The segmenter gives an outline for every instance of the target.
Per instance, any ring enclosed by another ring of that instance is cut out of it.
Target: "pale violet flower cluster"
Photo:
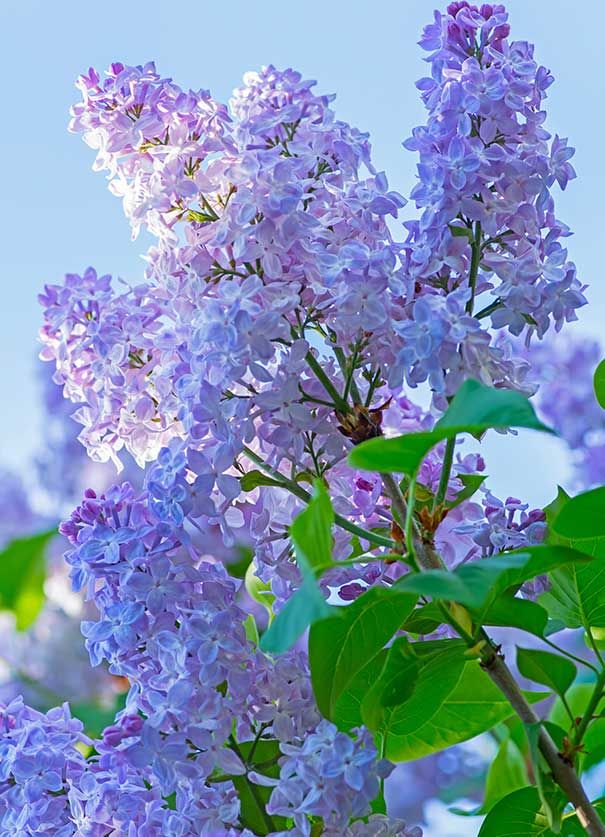
[[[425,28],[420,44],[429,54],[430,75],[417,82],[428,113],[427,124],[414,129],[404,146],[419,153],[418,182],[411,194],[421,212],[419,219],[407,223],[405,269],[413,279],[418,297],[415,331],[405,323],[400,327],[412,342],[399,357],[405,376],[413,384],[428,377],[434,389],[452,391],[439,379],[443,373],[436,363],[432,369],[424,360],[441,353],[451,354],[451,340],[473,344],[479,339],[480,325],[459,315],[455,322],[461,333],[454,336],[440,299],[458,295],[466,312],[473,314],[480,299],[480,319],[490,316],[494,328],[508,328],[513,335],[534,331],[541,337],[553,324],[558,331],[587,300],[563,242],[571,231],[555,217],[552,187],[557,183],[563,190],[575,173],[569,161],[574,153],[565,140],[551,136],[545,128],[544,98],[553,78],[549,71],[535,62],[533,46],[524,41],[508,41],[510,27],[505,7],[499,4],[472,5],[466,2],[453,2],[444,14],[435,11],[434,22]],[[516,381],[515,370],[506,363],[496,373],[498,349],[492,349],[494,368],[483,370],[483,379]],[[436,316],[427,317],[427,297]]]
[[[594,376],[596,368],[603,357],[603,350],[599,340],[573,332],[554,335],[541,342],[532,343],[526,350],[526,355],[541,383],[535,399],[537,409],[547,422],[553,426],[569,448],[571,469],[570,478],[571,486],[585,489],[601,485],[605,480],[605,412],[596,399],[594,388]]]
[[[94,608],[81,625],[91,662],[130,683],[126,703],[85,760],[67,737],[48,744],[62,772],[27,815],[18,814],[17,777],[7,772],[0,831],[50,812],[61,836],[104,837],[128,826],[128,837],[248,834],[242,820],[241,783],[269,797],[265,812],[276,828],[309,837],[318,822],[326,835],[419,837],[420,831],[390,817],[369,813],[388,769],[366,729],[345,733],[318,715],[304,652],[294,649],[275,659],[260,652],[246,586],[229,572],[242,553],[253,557],[246,574],[264,587],[276,613],[301,583],[288,529],[309,498],[313,481],[324,481],[341,525],[334,528],[333,558],[346,561],[322,577],[323,593],[348,603],[372,585],[389,585],[404,569],[388,559],[389,546],[403,535],[380,476],[348,468],[350,446],[371,438],[430,429],[459,385],[470,376],[492,385],[534,392],[527,356],[513,336],[559,330],[584,302],[583,291],[562,242],[570,231],[555,218],[552,189],[574,177],[566,142],[545,132],[543,101],[552,79],[525,42],[511,41],[504,7],[455,2],[425,30],[420,44],[429,52],[431,76],[418,83],[429,117],[405,145],[421,156],[413,198],[421,214],[402,229],[397,217],[405,202],[373,164],[368,136],[336,118],[331,101],[298,73],[269,66],[248,75],[227,106],[204,90],[184,91],[154,68],[113,63],[104,77],[93,69],[77,81],[82,100],[73,108],[71,126],[96,152],[95,168],[108,173],[111,191],[120,197],[134,236],[144,230],[154,238],[142,283],[130,287],[90,268],[44,289],[41,357],[54,365],[53,379],[73,407],[83,445],[94,460],[122,466],[129,455],[146,471],[136,487],[129,480],[100,492],[90,490],[61,530],[71,543],[66,558],[72,583]],[[483,460],[475,451],[456,450],[448,480],[442,480],[445,444],[428,454],[418,476],[418,519],[450,567],[543,540],[544,516],[513,497],[500,501],[482,484]],[[408,390],[420,386],[431,396],[429,411],[410,402]],[[23,728],[53,723],[23,711]],[[268,745],[274,749],[268,766],[250,755]]]
[[[365,815],[371,802],[379,792],[379,777],[387,776],[393,766],[388,763],[380,763],[377,771],[375,766],[377,754],[372,737],[368,732],[361,733],[356,741],[349,735],[338,731],[334,725],[325,720],[320,722],[316,730],[306,738],[302,745],[287,745],[282,747],[286,757],[281,762],[279,780],[274,780],[275,787],[267,807],[269,813],[287,817],[293,816],[295,824],[301,834],[307,837],[311,834],[310,825],[306,815],[320,816],[328,829],[345,829],[351,818]]]
[[[66,555],[76,589],[83,587],[98,606],[99,619],[81,624],[93,666],[108,660],[111,673],[128,678],[131,685],[125,708],[97,745],[102,769],[115,770],[122,764],[137,770],[164,797],[174,794],[177,817],[197,834],[213,833],[209,828],[237,827],[239,805],[232,779],[249,771],[233,738],[234,718],[238,742],[252,741],[257,736],[278,741],[283,755],[281,773],[267,811],[280,813],[286,780],[292,780],[288,759],[297,748],[328,747],[330,734],[336,737],[343,761],[333,774],[335,794],[345,769],[348,779],[323,815],[326,823],[332,822],[341,807],[340,824],[366,814],[378,787],[378,775],[385,770],[367,733],[356,740],[319,720],[303,655],[295,650],[273,662],[256,650],[244,631],[245,614],[236,601],[238,586],[221,565],[198,551],[179,524],[156,516],[154,499],[147,493],[137,495],[127,483],[98,497],[91,492],[61,529],[74,546]],[[311,829],[307,816],[323,814],[311,806],[298,812],[302,834]],[[262,774],[250,770],[250,781],[267,783]]]

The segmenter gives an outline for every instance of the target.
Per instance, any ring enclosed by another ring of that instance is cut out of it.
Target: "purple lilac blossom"
[[[90,269],[45,288],[42,358],[55,364],[54,381],[74,405],[82,442],[93,459],[122,467],[125,453],[147,468],[142,491],[125,482],[102,493],[90,490],[61,530],[72,544],[66,556],[73,585],[97,611],[81,624],[91,662],[130,682],[126,706],[95,745],[96,755],[74,779],[67,796],[80,832],[96,837],[129,821],[129,835],[239,834],[240,810],[234,776],[273,787],[267,812],[294,819],[296,834],[310,835],[313,817],[321,817],[327,834],[419,835],[419,830],[377,815],[362,823],[388,769],[366,730],[345,734],[318,716],[304,653],[296,649],[275,660],[263,655],[245,633],[246,599],[221,563],[242,545],[254,551],[253,573],[269,585],[278,611],[301,582],[287,530],[305,502],[278,483],[325,480],[336,512],[369,531],[398,532],[381,477],[351,470],[345,461],[357,428],[350,429],[349,405],[370,436],[429,429],[465,378],[532,393],[528,362],[512,338],[494,337],[491,328],[538,337],[574,318],[585,297],[562,242],[570,230],[555,218],[551,188],[574,177],[567,142],[545,132],[542,103],[552,79],[525,42],[510,42],[505,8],[453,3],[423,33],[421,44],[430,54],[431,77],[418,83],[429,117],[405,145],[420,153],[419,182],[411,195],[422,215],[408,224],[403,244],[392,231],[404,200],[373,165],[368,135],[338,120],[327,97],[294,70],[264,69],[247,75],[227,107],[204,91],[183,91],[154,67],[112,64],[103,80],[93,68],[77,82],[83,100],[73,107],[71,125],[97,153],[95,168],[108,172],[111,191],[120,196],[134,236],[143,228],[154,237],[143,283],[130,287]],[[434,536],[448,566],[541,541],[546,533],[543,513],[512,497],[502,502],[486,489],[450,510],[464,486],[463,476],[484,471],[480,454],[457,455]],[[349,602],[370,585],[388,584],[402,569],[358,554],[359,562],[330,570],[322,580],[323,591]],[[234,743],[258,739],[279,742],[279,778],[250,770]],[[440,483],[444,446],[431,451],[418,474],[421,487],[434,496]],[[408,401],[407,390],[422,385],[433,393],[427,414]],[[334,558],[348,559],[353,548],[349,534],[334,528]],[[273,481],[244,492],[245,481],[258,463]],[[375,559],[383,555],[361,536],[358,545]]]
[[[377,761],[377,753],[366,731],[353,739],[318,718],[303,654],[295,650],[273,662],[256,650],[246,637],[243,624],[246,615],[236,601],[238,585],[220,565],[197,553],[173,514],[164,517],[148,493],[138,494],[126,483],[98,497],[91,490],[61,529],[74,546],[66,556],[75,590],[83,588],[99,609],[99,618],[81,623],[93,666],[106,659],[111,673],[128,678],[131,685],[125,708],[97,745],[100,768],[111,771],[121,764],[144,771],[145,780],[163,796],[175,794],[177,814],[198,826],[212,814],[226,826],[236,826],[239,813],[236,795],[231,805],[213,803],[212,795],[219,792],[212,781],[217,775],[243,776],[247,768],[231,744],[234,718],[238,741],[250,741],[261,735],[278,740],[283,756],[281,775],[268,810],[282,808],[294,781],[293,757],[296,752],[310,763],[326,761],[321,754],[333,753],[324,770],[335,788],[328,807],[309,806],[296,812],[300,833],[310,834],[308,815],[322,816],[327,824],[345,824],[351,816],[363,816],[378,787],[378,776],[386,774],[387,765]],[[168,471],[171,461],[179,474],[180,459],[163,459],[162,467]],[[231,782],[220,782],[221,794],[234,790]],[[266,783],[269,778],[255,774],[254,782]],[[205,793],[211,801],[205,806]]]
[[[540,387],[535,398],[537,408],[544,420],[554,428],[570,448],[574,487],[585,489],[604,484],[605,480],[605,413],[595,398],[593,380],[594,371],[603,357],[603,351],[598,341],[572,332],[568,334],[555,335],[542,342],[532,342],[526,350],[526,355],[532,366],[534,377],[540,381]]]

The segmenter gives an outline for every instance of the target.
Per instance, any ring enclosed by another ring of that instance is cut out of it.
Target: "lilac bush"
[[[452,770],[464,771],[463,742],[490,731],[498,746],[480,809],[483,835],[504,835],[524,817],[525,833],[605,833],[598,804],[588,800],[581,774],[595,764],[605,673],[601,650],[605,600],[598,584],[605,528],[594,521],[595,495],[560,496],[546,509],[533,509],[520,497],[497,497],[488,487],[480,441],[492,429],[526,428],[550,433],[527,399],[537,391],[540,414],[577,450],[604,421],[590,382],[564,383],[548,345],[587,301],[563,241],[571,232],[555,215],[554,195],[575,177],[568,141],[546,131],[544,101],[554,78],[535,60],[533,45],[512,39],[505,7],[453,2],[421,34],[430,74],[417,83],[428,117],[403,144],[418,157],[414,221],[399,221],[406,200],[373,165],[369,136],[337,118],[332,102],[296,71],[269,66],[248,74],[227,105],[158,75],[155,65],[112,64],[104,76],[92,68],[80,80],[70,126],[96,153],[94,169],[105,172],[136,237],[142,229],[153,238],[141,283],[130,285],[90,268],[43,289],[42,359],[50,363],[90,460],[127,473],[98,490],[89,487],[60,528],[71,587],[85,603],[81,629],[92,666],[128,687],[121,708],[92,736],[66,706],[43,713],[14,698],[0,710],[0,834],[117,835],[421,835],[421,827],[398,818],[397,785],[418,760],[438,774],[437,754],[448,751]],[[510,667],[489,626],[526,631],[555,651],[521,647]],[[46,454],[39,466],[64,499],[74,494],[83,473]],[[591,655],[571,650],[562,630],[583,630]],[[583,365],[598,361],[598,348],[578,347]],[[72,440],[56,452],[70,461]]]

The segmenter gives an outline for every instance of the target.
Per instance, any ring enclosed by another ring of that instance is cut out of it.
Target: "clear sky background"
[[[407,195],[415,180],[415,156],[401,148],[401,142],[425,117],[413,81],[426,73],[417,42],[422,26],[431,20],[434,0],[302,0],[285,4],[282,0],[159,1],[96,4],[73,0],[0,0],[0,61],[2,85],[0,212],[0,277],[3,289],[0,336],[0,361],[2,373],[0,464],[22,469],[38,443],[41,416],[35,370],[36,335],[41,319],[36,297],[45,282],[57,282],[65,272],[80,272],[88,265],[129,280],[140,279],[144,266],[139,255],[147,248],[144,239],[133,242],[118,199],[109,194],[103,176],[90,171],[94,153],[79,138],[67,133],[68,109],[77,96],[72,83],[90,64],[102,70],[114,59],[133,64],[156,60],[159,71],[185,87],[210,88],[216,97],[227,99],[245,71],[268,63],[292,67],[319,81],[319,90],[337,93],[338,116],[372,133],[375,163],[386,170],[392,186]],[[602,69],[602,33],[605,29],[605,3],[589,0],[571,4],[566,0],[510,0],[508,4],[515,38],[537,42],[537,59],[553,71],[557,82],[548,93],[549,127],[577,146],[576,167],[580,176],[558,199],[559,215],[577,232],[568,244],[582,279],[589,284],[591,305],[582,311],[581,328],[599,337],[602,330],[605,306],[602,266],[605,181],[603,128],[604,80]],[[522,495],[537,504],[548,500],[567,469],[560,443],[528,434],[518,443],[499,438],[489,443],[488,470],[497,491]]]

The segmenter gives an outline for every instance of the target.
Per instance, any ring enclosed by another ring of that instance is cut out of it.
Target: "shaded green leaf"
[[[232,777],[240,802],[240,821],[243,826],[251,830],[258,835],[268,835],[271,831],[264,812],[273,788],[256,784],[252,786],[247,776],[242,775]],[[239,749],[243,757],[253,770],[257,765],[262,765],[262,774],[274,778],[279,777],[279,768],[277,764],[277,760],[281,754],[277,740],[261,740],[255,743],[251,741],[239,743]],[[287,821],[284,817],[272,816],[273,825],[280,830],[285,830],[287,826]],[[250,761],[250,755],[254,746],[253,757]]]
[[[555,835],[560,833],[562,813],[567,801],[558,787],[555,783],[539,749],[539,739],[541,728],[541,723],[525,724],[530,757],[533,768],[533,772],[542,810],[545,815],[549,827]]]
[[[328,493],[322,481],[316,480],[313,495],[306,509],[297,516],[290,527],[290,535],[299,565],[305,563],[317,572],[324,570],[332,565],[332,527],[334,523],[334,513]]]
[[[410,698],[415,687],[419,674],[421,663],[412,645],[407,638],[401,637],[396,639],[388,651],[384,666],[380,674],[363,699],[361,708],[363,720],[369,728],[379,730],[383,722],[385,709],[401,704]]]
[[[593,378],[594,389],[596,398],[600,406],[605,410],[605,360],[600,362],[595,370]]]
[[[478,662],[465,657],[466,645],[460,640],[439,640],[415,643],[413,647],[418,659],[418,671],[410,694],[405,695],[401,704],[393,707],[384,707],[377,731],[384,737],[386,757],[396,761],[413,760],[469,739],[495,726],[513,713],[509,703],[480,667]],[[368,704],[362,706],[362,718],[373,726],[376,719]],[[545,695],[528,693],[526,697],[532,702],[543,699]]]
[[[549,826],[547,818],[543,812],[538,790],[534,787],[527,787],[515,791],[498,802],[490,812],[484,821],[479,832],[479,837],[555,837],[555,833]],[[580,825],[575,816],[564,817],[563,837],[585,837],[585,832]]]
[[[541,649],[533,649],[517,648],[517,665],[520,672],[523,676],[540,684],[545,685],[559,695],[564,695],[573,683],[577,674],[576,666],[570,659]]]
[[[514,627],[542,638],[547,630],[548,620],[548,612],[536,602],[526,599],[518,598],[512,593],[507,591],[495,599],[484,614],[482,620],[485,625],[509,627]]]
[[[374,438],[357,446],[349,453],[349,462],[352,467],[380,472],[396,472],[414,476],[429,450],[442,441],[462,433],[468,433],[478,436],[490,428],[523,427],[549,432],[553,432],[538,419],[529,401],[519,393],[508,389],[496,389],[468,379],[460,388],[447,410],[432,431],[404,435],[394,438]]]
[[[500,742],[497,753],[488,771],[486,779],[484,801],[479,813],[487,813],[503,798],[517,789],[523,788],[530,784],[523,756],[519,749],[507,733]]]
[[[487,478],[487,475],[477,474],[458,474],[456,478],[464,484],[462,490],[458,492],[454,500],[446,501],[445,506],[451,509],[457,507],[463,502],[469,499],[476,493]]]
[[[126,693],[122,693],[117,696],[109,706],[101,705],[95,702],[81,702],[71,703],[71,710],[72,716],[79,719],[83,723],[85,733],[92,738],[99,738],[106,727],[114,723],[117,712],[124,708],[126,700]]]
[[[312,680],[315,696],[321,712],[328,718],[332,717],[335,703],[354,677],[385,645],[408,617],[416,602],[416,596],[388,588],[375,587],[369,590],[348,606],[331,608],[330,617],[314,624],[311,629],[309,640],[309,654]]]
[[[250,547],[239,545],[235,547],[236,556],[238,556],[235,560],[225,563],[225,566],[228,572],[232,577],[244,579],[247,571],[252,562],[254,556],[254,552]]]
[[[334,522],[334,513],[330,499],[323,483],[317,479],[314,488],[314,493],[305,510],[296,517],[290,528],[290,534],[302,578],[301,585],[284,605],[261,638],[260,646],[262,650],[271,653],[283,653],[293,645],[310,625],[332,614],[332,609],[327,604],[317,582],[317,577],[332,565],[332,526]]]
[[[0,553],[0,608],[14,612],[17,630],[25,630],[35,621],[44,603],[44,583],[46,576],[45,550],[50,539],[56,535],[57,530],[53,529],[29,537],[13,540]]]
[[[363,724],[361,707],[364,698],[381,674],[388,653],[388,649],[384,649],[360,670],[351,681],[347,687],[338,698],[334,707],[332,720],[339,728],[348,731]]]
[[[260,646],[263,651],[276,654],[283,653],[293,646],[307,628],[315,622],[331,615],[331,608],[327,604],[322,593],[317,584],[313,575],[305,575],[301,585],[288,600],[263,635],[260,642]]]
[[[420,635],[427,635],[433,633],[443,622],[443,614],[439,606],[436,602],[429,602],[429,603],[416,608],[411,613],[402,625],[402,629],[410,633]]]

